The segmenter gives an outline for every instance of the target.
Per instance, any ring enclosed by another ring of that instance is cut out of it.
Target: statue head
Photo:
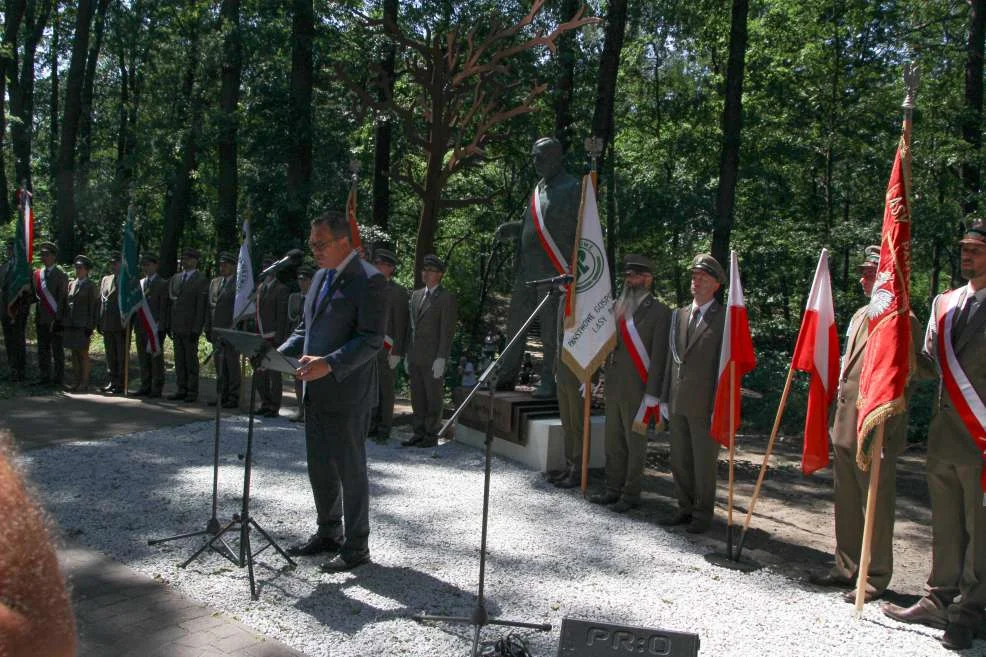
[[[544,180],[549,180],[553,178],[564,170],[563,163],[563,150],[560,142],[553,138],[539,138],[535,143],[532,149],[535,170]]]

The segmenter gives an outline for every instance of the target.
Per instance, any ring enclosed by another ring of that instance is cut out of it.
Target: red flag
[[[839,372],[839,354],[827,250],[823,249],[818,262],[792,360],[792,369],[809,372],[811,376],[805,425],[802,464],[803,475],[807,475],[829,464],[828,425],[829,405],[836,390]]]
[[[743,376],[754,368],[756,363],[735,251],[731,252],[730,267],[730,282],[726,317],[720,356],[719,377],[716,393],[710,433],[715,440],[724,446],[729,447],[731,431],[736,429],[740,422],[740,384]],[[735,374],[732,378],[734,385],[730,385],[729,363],[734,363]],[[731,398],[734,416],[730,422]]]
[[[906,412],[905,390],[910,370],[911,345],[909,289],[910,261],[910,231],[909,194],[910,176],[909,127],[907,122],[898,146],[886,194],[881,241],[880,261],[868,309],[869,335],[865,349],[859,385],[857,433],[859,437],[857,459],[861,468],[866,469],[870,461],[871,430],[891,417]]]
[[[354,182],[347,197],[346,206],[346,213],[350,228],[352,246],[357,250],[361,249],[362,245],[359,226],[357,220],[356,212],[357,206],[357,196],[356,183]]]

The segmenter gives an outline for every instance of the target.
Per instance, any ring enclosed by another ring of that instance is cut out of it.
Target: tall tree
[[[373,183],[373,223],[384,231],[388,229],[390,209],[390,184],[391,150],[393,131],[392,116],[384,115],[377,118],[375,129]],[[383,44],[383,54],[379,64],[380,78],[378,82],[377,96],[379,103],[385,103],[387,98],[394,96],[396,46],[390,38],[385,38]],[[383,0],[383,10],[384,20],[397,24],[398,16],[398,0]]]
[[[75,254],[75,223],[76,219],[75,178],[76,149],[79,124],[82,113],[82,97],[91,22],[95,7],[91,0],[79,0],[69,69],[67,79],[56,175],[57,219],[57,240],[61,257],[65,262]]]
[[[219,126],[218,135],[218,213],[216,229],[217,247],[221,250],[233,249],[238,241],[237,218],[238,185],[237,140],[238,121],[237,116],[241,81],[242,51],[239,14],[240,0],[223,0],[220,13],[219,29],[223,37],[223,57],[221,77]]]
[[[627,14],[627,0],[611,0],[606,19],[605,40],[598,71],[596,101],[593,117],[593,136],[603,139],[604,149],[598,165],[608,183],[609,189],[605,196],[607,233],[611,236],[606,242],[608,262],[612,273],[616,265],[615,252],[616,220],[613,166],[614,108],[620,58],[625,37]]]
[[[575,31],[561,35],[558,41],[557,58],[558,73],[553,93],[554,127],[553,133],[562,145],[564,150],[568,152],[573,135],[573,121],[572,104],[575,87],[575,72],[577,57],[577,41]],[[582,0],[560,0],[557,4],[556,12],[559,20],[564,20],[577,12]]]
[[[725,105],[722,117],[722,141],[719,182],[716,206],[716,214],[711,247],[712,254],[720,263],[728,262],[730,238],[734,218],[735,196],[738,178],[742,122],[742,98],[747,36],[748,0],[733,0],[732,5],[729,49],[725,85]]]
[[[34,113],[35,62],[37,47],[45,30],[54,0],[28,0],[24,17],[24,45],[21,51],[20,74],[16,72],[17,59],[16,52],[8,70],[8,78],[11,116],[17,119],[11,123],[10,130],[14,159],[15,181],[18,185],[26,181],[29,189],[33,188],[31,166],[31,159]]]
[[[57,161],[59,125],[58,120],[60,104],[59,99],[59,45],[61,28],[60,11],[60,2],[56,0],[53,3],[51,23],[52,28],[48,54],[49,82],[49,109],[48,152],[48,180],[51,190],[56,188],[56,170],[55,165]],[[52,198],[51,216],[57,216],[57,199]]]
[[[92,146],[92,118],[97,68],[105,31],[106,15],[110,0],[98,0],[93,21],[93,33],[86,60],[85,75],[81,97],[82,108],[79,119],[77,169],[77,196],[81,199],[86,199],[89,185],[89,174]]]
[[[986,0],[969,0],[970,14],[965,71],[965,105],[962,117],[962,137],[972,152],[962,161],[961,172],[966,194],[962,204],[965,214],[976,212],[978,208],[978,197],[981,190],[981,172],[980,161],[982,146],[983,92],[984,53],[984,35],[986,35]]]
[[[6,174],[6,162],[4,144],[7,124],[5,103],[6,95],[6,82],[9,74],[16,75],[16,60],[14,56],[16,49],[16,41],[19,29],[26,7],[26,2],[22,0],[8,0],[4,20],[3,42],[0,48],[0,221],[5,222],[9,220],[12,212]]]
[[[292,233],[302,235],[307,234],[306,221],[311,194],[311,184],[313,168],[313,151],[312,147],[313,127],[312,115],[314,14],[313,0],[294,0],[291,31],[292,41],[291,71],[288,116],[288,136],[285,222]]]

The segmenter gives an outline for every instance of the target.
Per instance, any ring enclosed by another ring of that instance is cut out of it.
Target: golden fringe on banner
[[[562,360],[572,371],[580,381],[589,385],[594,374],[604,363],[610,353],[615,349],[617,340],[614,334],[600,349],[595,357],[590,362],[588,367],[584,369],[580,366],[573,355],[567,349],[562,349]]]
[[[893,416],[905,414],[907,410],[906,397],[899,397],[875,408],[864,420],[861,433],[865,438],[858,441],[856,462],[862,471],[868,471],[872,458],[870,448],[873,439],[872,430],[882,423],[886,422]]]

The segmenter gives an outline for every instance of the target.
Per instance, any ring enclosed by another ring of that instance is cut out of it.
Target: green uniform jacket
[[[407,355],[408,361],[411,365],[429,366],[438,358],[448,359],[457,322],[457,307],[454,295],[439,284],[426,302],[423,301],[427,288],[416,289],[411,295],[409,309],[412,336]]]
[[[171,310],[169,330],[172,335],[185,334],[200,334],[205,324],[207,312],[209,283],[201,272],[194,270],[187,280],[183,281],[184,273],[177,273],[169,281],[169,295],[171,302]]]
[[[661,400],[669,404],[669,413],[692,417],[711,418],[717,383],[721,345],[725,319],[725,308],[717,301],[713,300],[687,342],[686,337],[691,308],[690,304],[676,310],[672,316],[669,343],[671,353],[668,359]]]

